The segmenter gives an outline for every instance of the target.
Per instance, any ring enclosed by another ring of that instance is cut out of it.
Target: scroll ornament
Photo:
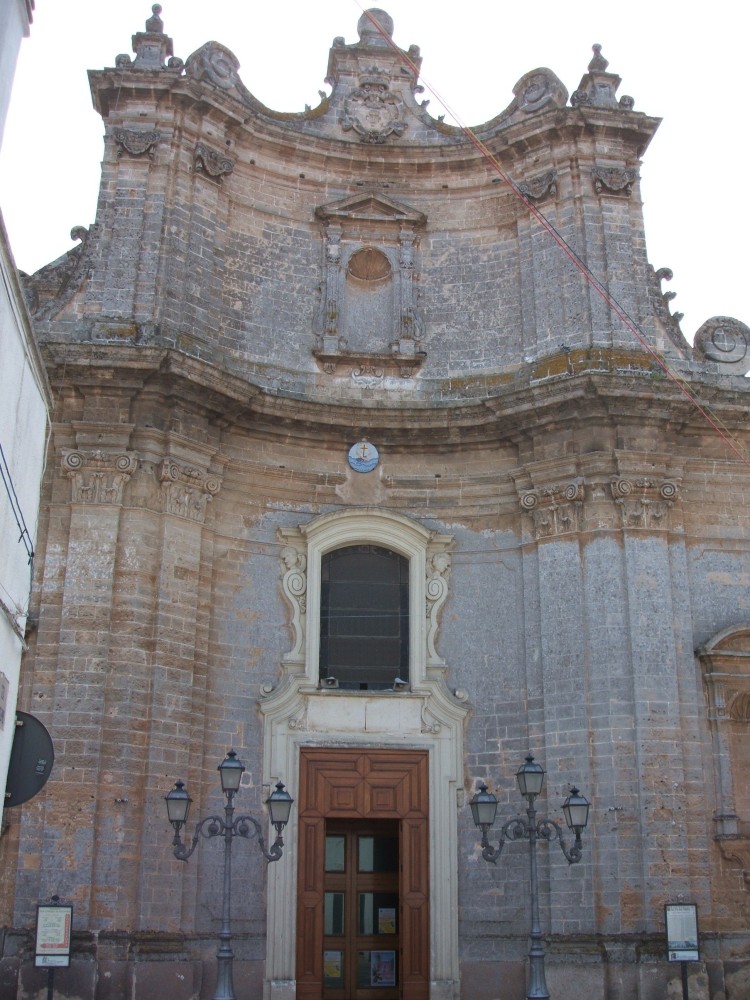
[[[167,458],[161,464],[159,475],[163,503],[165,512],[195,521],[204,522],[207,504],[220,490],[221,479],[192,466],[183,466]]]
[[[121,452],[111,453],[98,449],[90,452],[78,451],[67,451],[63,453],[62,466],[63,472],[73,481],[72,502],[77,503],[106,504],[118,504],[122,502],[124,487],[136,470],[139,458],[135,452]]]
[[[750,369],[750,328],[743,323],[731,317],[716,316],[706,321],[697,332],[694,341],[694,354],[698,359],[717,363],[720,374],[733,374],[744,376]]]

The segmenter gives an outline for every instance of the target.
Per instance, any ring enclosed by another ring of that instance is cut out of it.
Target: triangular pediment
[[[405,204],[396,201],[383,194],[371,193],[362,193],[320,206],[316,209],[316,216],[325,221],[344,221],[349,220],[378,222],[391,221],[398,223],[406,223],[414,227],[423,225],[427,219],[424,214]]]

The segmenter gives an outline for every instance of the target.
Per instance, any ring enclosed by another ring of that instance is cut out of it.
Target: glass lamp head
[[[165,797],[169,821],[178,833],[181,827],[187,820],[192,800],[189,795],[182,780],[177,780],[174,787]]]
[[[475,794],[470,803],[473,818],[475,825],[481,829],[488,829],[494,822],[497,810],[498,804],[497,800],[494,794],[488,791],[487,787],[484,783],[480,783],[478,790]]]
[[[545,771],[539,764],[534,761],[534,757],[530,754],[527,754],[525,761],[516,774],[516,779],[520,793],[531,803],[540,793],[543,786]]]
[[[230,749],[225,758],[218,767],[220,774],[222,790],[226,793],[235,793],[239,788],[242,775],[246,769],[237,756],[235,751]]]

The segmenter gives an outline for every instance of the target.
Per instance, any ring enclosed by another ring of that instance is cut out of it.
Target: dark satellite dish
[[[50,775],[54,760],[54,752],[52,740],[45,726],[36,717],[21,711],[17,711],[15,732],[11,754],[6,786],[5,807],[16,806],[27,802],[41,790]]]

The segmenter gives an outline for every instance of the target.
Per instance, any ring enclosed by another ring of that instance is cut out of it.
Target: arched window
[[[321,679],[336,680],[340,688],[360,690],[392,689],[395,682],[409,682],[409,562],[402,554],[374,545],[352,545],[326,552],[321,559],[320,636],[319,666]]]
[[[284,593],[291,605],[294,643],[282,662],[291,674],[301,673],[318,689],[413,691],[429,678],[428,672],[445,664],[435,648],[439,612],[448,594],[451,537],[427,529],[403,515],[374,508],[349,508],[324,515],[296,528],[279,528]]]

